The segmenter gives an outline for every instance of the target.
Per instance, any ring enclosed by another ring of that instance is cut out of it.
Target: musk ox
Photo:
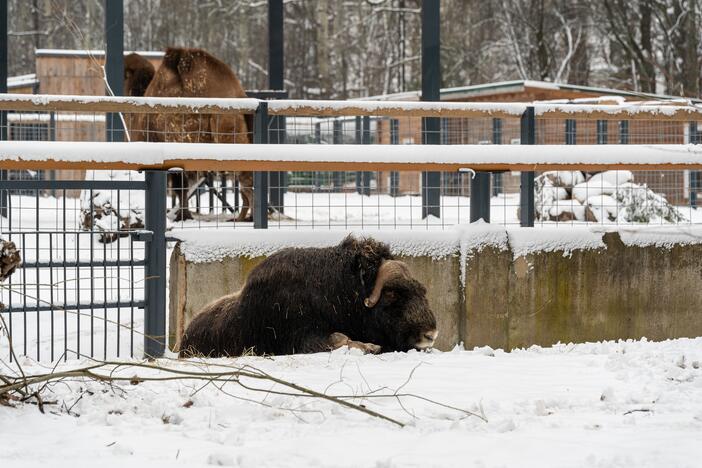
[[[217,300],[206,306],[191,322],[181,340],[180,355],[186,357],[194,355],[217,356],[234,356],[246,353],[279,355],[284,354],[321,352],[347,345],[367,352],[421,350],[432,346],[437,336],[436,320],[427,300],[425,287],[412,277],[406,264],[393,258],[387,245],[371,239],[359,239],[349,236],[337,246],[326,248],[288,248],[273,254],[252,270],[241,290]]]
[[[238,78],[227,65],[204,50],[187,48],[168,48],[157,71],[146,58],[134,53],[127,55],[124,61],[124,92],[125,96],[174,97],[244,98],[246,94]],[[131,139],[137,141],[196,142],[205,143],[251,143],[247,124],[243,115],[233,113],[222,115],[205,115],[196,113],[184,114],[137,114],[129,124]],[[187,189],[196,178],[194,173],[174,174],[172,182],[180,208],[176,214],[176,220],[193,218],[187,207]],[[238,176],[242,198],[242,206],[237,221],[248,220],[253,200],[253,173],[239,171]]]

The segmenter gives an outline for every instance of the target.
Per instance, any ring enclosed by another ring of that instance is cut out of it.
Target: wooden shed
[[[441,101],[454,102],[536,102],[541,101],[612,102],[623,99],[627,101],[669,101],[682,98],[672,96],[641,93],[605,88],[534,81],[507,81],[478,85],[442,89],[440,95]],[[519,119],[501,120],[498,133],[490,119],[445,119],[442,123],[442,142],[448,144],[518,144],[520,139]],[[626,123],[626,136],[628,144],[681,144],[690,142],[689,125],[679,122],[637,120]],[[537,144],[593,144],[602,143],[596,120],[577,120],[574,129],[566,138],[566,123],[564,119],[542,120],[537,121]],[[688,195],[688,174],[683,171],[653,172],[639,171],[635,173],[635,180],[648,184],[654,191],[666,193],[670,201],[681,204]],[[415,144],[422,142],[421,118],[392,121],[388,119],[377,121],[376,139],[378,143]],[[399,174],[399,194],[419,194],[421,186],[421,174],[406,172]],[[605,131],[606,143],[619,143],[623,135],[618,121],[607,121]],[[421,95],[420,91],[370,97],[369,100],[418,101]],[[501,191],[514,192],[519,190],[519,177],[515,174],[505,174],[500,177]],[[378,191],[386,191],[390,183],[391,173],[379,173],[377,183]],[[469,181],[466,177],[459,191],[461,195],[469,193]],[[451,183],[444,181],[445,186]]]

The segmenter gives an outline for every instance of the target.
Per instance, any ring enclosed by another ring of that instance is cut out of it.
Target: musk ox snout
[[[395,348],[402,351],[413,349],[423,350],[432,347],[438,335],[435,316],[429,305],[426,295],[426,288],[411,276],[409,269],[405,263],[397,260],[386,260],[381,264],[371,295],[364,301],[365,307],[370,307],[378,316],[383,328],[394,336]]]

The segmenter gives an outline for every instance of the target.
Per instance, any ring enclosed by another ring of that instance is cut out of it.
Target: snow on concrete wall
[[[562,252],[566,257],[576,250],[607,249],[602,236],[608,232],[618,232],[625,246],[652,246],[669,248],[676,245],[702,244],[702,226],[620,227],[585,226],[581,227],[536,227],[532,228],[508,227],[479,222],[468,225],[462,225],[441,231],[433,230],[428,231],[370,230],[356,231],[262,230],[250,231],[212,230],[174,230],[170,235],[181,241],[181,250],[187,261],[198,263],[220,261],[227,257],[241,257],[252,258],[270,255],[284,248],[295,247],[327,247],[335,245],[348,235],[371,237],[389,244],[394,255],[409,257],[427,257],[438,259],[454,256],[468,257],[474,252],[478,252],[487,247],[511,251],[514,259],[538,252]]]

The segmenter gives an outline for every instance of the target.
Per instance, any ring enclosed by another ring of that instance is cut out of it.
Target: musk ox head
[[[386,259],[381,262],[372,292],[364,301],[368,313],[384,336],[382,341],[393,343],[396,351],[406,351],[412,349],[424,350],[432,347],[438,335],[436,320],[426,298],[426,288],[412,277],[406,264],[400,261]]]

